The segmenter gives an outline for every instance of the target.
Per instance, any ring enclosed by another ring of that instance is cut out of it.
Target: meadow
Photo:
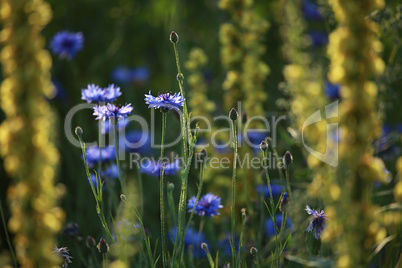
[[[220,0],[216,1],[74,0],[1,0],[0,5],[0,63],[1,69],[0,102],[0,267],[212,267],[402,267],[402,152],[401,67],[402,5],[396,0]]]

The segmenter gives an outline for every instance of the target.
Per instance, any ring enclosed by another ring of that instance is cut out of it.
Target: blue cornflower
[[[270,218],[266,221],[265,226],[265,230],[268,237],[271,237],[275,235],[275,230],[273,222],[271,218]],[[277,214],[279,215],[276,215],[275,219],[277,230],[280,230],[282,225],[282,214]],[[292,225],[289,218],[287,218],[287,227],[291,229]]]
[[[303,0],[302,3],[302,12],[306,20],[322,20],[323,18],[322,14],[319,12],[319,8],[316,4],[309,0]]]
[[[111,76],[113,81],[115,81],[119,83],[127,84],[132,83],[144,83],[148,80],[150,75],[149,73],[149,69],[146,67],[139,67],[135,69],[131,69],[124,67],[116,67],[112,72]]]
[[[202,216],[214,216],[219,215],[218,211],[217,210],[223,207],[221,204],[221,198],[212,194],[213,193],[207,193],[207,194],[200,198],[200,199],[197,203],[194,213],[199,215]],[[189,210],[187,211],[191,212],[192,211],[195,204],[196,198],[194,195],[192,198],[188,200],[188,204],[187,206]]]
[[[271,189],[273,197],[274,198],[279,197],[281,195],[282,191],[282,186],[277,185],[275,184],[271,184]],[[268,185],[263,185],[265,186],[259,185],[258,185],[256,189],[257,193],[260,194],[261,194],[263,188],[264,190],[264,197],[270,197],[270,195]]]
[[[149,95],[145,94],[145,98],[146,104],[149,104],[148,108],[154,107],[155,108],[160,108],[166,111],[173,109],[178,109],[179,106],[183,106],[183,103],[185,99],[182,97],[180,93],[170,94],[172,93],[159,93],[157,97],[155,97],[151,95],[151,91],[149,91]]]
[[[103,176],[107,178],[118,179],[119,177],[119,173],[118,166],[116,164],[112,164],[112,165],[106,168],[102,173]]]
[[[206,255],[205,251],[201,249],[201,245],[202,243],[206,243],[208,244],[204,233],[200,233],[196,230],[191,227],[190,226],[184,236],[184,246],[186,251],[188,251],[189,246],[192,245],[193,247],[193,253],[194,257],[198,257],[198,252],[200,257],[206,257]],[[177,228],[175,227],[171,229],[170,235],[170,239],[172,243],[174,243],[176,239],[177,235]]]
[[[329,40],[328,38],[328,34],[326,32],[316,31],[309,31],[308,34],[312,42],[312,46],[314,47],[318,47],[323,46],[327,44]]]
[[[52,82],[54,90],[54,96],[50,97],[50,99],[59,99],[64,102],[62,103],[67,103],[68,99],[68,94],[65,89],[62,85],[61,83],[56,80],[52,79]]]
[[[312,210],[307,204],[305,209],[308,214],[311,215],[310,219],[310,223],[306,230],[307,231],[312,233],[316,239],[319,239],[319,237],[326,225],[327,216],[322,209],[319,213],[317,210]]]
[[[120,87],[116,87],[114,84],[110,84],[108,87],[103,89],[98,86],[94,84],[89,84],[86,89],[82,89],[81,94],[82,95],[81,99],[86,101],[89,103],[96,102],[94,103],[107,102],[111,102],[115,101],[118,97],[122,95],[120,91]]]
[[[63,264],[61,264],[61,267],[68,267],[68,264],[73,262],[71,260],[72,258],[74,258],[69,255],[69,251],[68,247],[61,247],[59,248],[55,245],[53,252],[54,253],[59,255],[63,260]]]
[[[146,155],[151,153],[152,152],[151,145],[151,138],[150,134],[146,131],[145,131],[134,130],[127,133],[126,133],[124,137],[120,137],[119,141],[119,145],[121,149],[126,151],[135,153],[139,153],[142,155]]]
[[[339,99],[340,97],[339,90],[340,92],[340,85],[338,84],[332,84],[327,81],[325,81],[325,92],[328,98],[331,99]]]
[[[116,105],[108,103],[107,105],[99,106],[95,106],[93,115],[97,116],[95,120],[103,119],[104,121],[108,118],[125,118],[130,114],[133,109],[133,107],[131,107],[131,103],[129,104],[124,105],[120,107]]]
[[[141,162],[141,173],[144,173],[155,177],[159,177],[160,175],[160,162],[158,161],[151,161],[153,160],[148,159],[148,161]],[[164,163],[164,174],[167,175],[173,175],[177,173],[180,169],[180,162],[177,158],[175,162],[168,163]]]
[[[58,54],[60,58],[66,58],[69,60],[71,60],[77,52],[81,50],[83,46],[84,38],[82,34],[83,33],[72,33],[67,31],[64,31],[57,33],[53,38],[50,44],[50,46],[53,52],[53,54]]]
[[[232,236],[230,235],[232,234],[229,234],[225,236],[225,238],[219,241],[218,244],[220,250],[219,255],[221,255],[225,257],[229,257],[232,256],[231,246],[230,241]],[[240,240],[238,236],[235,236],[235,251],[237,254],[239,247],[239,240]]]
[[[85,151],[87,163],[89,168],[91,168],[98,164],[99,158],[99,148],[96,146],[88,148]],[[115,148],[111,146],[109,146],[101,149],[101,162],[104,163],[110,161],[114,161],[116,157],[115,152]]]

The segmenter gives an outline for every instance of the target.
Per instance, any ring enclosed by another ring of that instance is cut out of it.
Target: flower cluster
[[[308,214],[311,215],[310,220],[310,222],[306,230],[307,231],[312,233],[316,239],[319,239],[321,233],[324,229],[326,225],[327,217],[326,213],[325,215],[323,210],[319,211],[311,209],[307,204],[305,209]]]
[[[221,198],[212,194],[213,193],[207,193],[207,194],[200,198],[200,200],[195,204],[196,200],[195,196],[188,200],[188,204],[187,206],[189,210],[187,211],[191,212],[195,205],[195,209],[194,213],[199,215],[202,216],[210,216],[208,217],[219,215],[218,210],[219,209],[223,207],[221,204]]]
[[[99,106],[95,106],[93,115],[96,116],[95,120],[97,120],[101,119],[105,121],[107,119],[117,119],[121,118],[123,119],[127,117],[131,112],[133,109],[130,102],[130,104],[128,104],[120,106],[109,103],[107,105]]]
[[[83,46],[84,38],[82,33],[74,33],[66,31],[62,31],[62,32],[57,33],[53,38],[50,44],[51,50],[52,48],[53,53],[59,55],[60,58],[65,58],[69,60],[70,60],[74,57],[77,52],[81,50]]]
[[[99,149],[99,147],[95,146],[86,149],[85,153],[88,166],[90,168],[94,167],[99,161],[100,159],[101,163],[102,163],[114,161],[116,158],[115,152],[115,148],[111,146],[106,147]]]
[[[86,89],[82,89],[81,93],[82,95],[81,99],[86,101],[89,103],[96,102],[94,103],[107,102],[111,102],[115,101],[118,97],[122,95],[121,90],[120,92],[120,87],[116,87],[114,84],[110,84],[107,88],[103,88],[103,89],[98,86],[94,84],[89,84]]]
[[[167,111],[173,109],[177,110],[181,105],[182,107],[185,100],[181,95],[180,93],[174,93],[176,94],[168,93],[159,93],[157,97],[152,96],[150,91],[149,90],[149,94],[145,94],[145,103],[149,105],[148,108],[161,108],[161,110]]]

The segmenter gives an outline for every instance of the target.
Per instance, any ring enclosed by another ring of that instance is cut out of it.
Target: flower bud
[[[87,236],[86,243],[86,245],[88,248],[92,248],[96,246],[96,242],[94,238],[91,236]]]
[[[175,44],[179,41],[179,37],[176,32],[172,31],[170,35],[170,41],[174,44]]]
[[[253,247],[250,248],[250,253],[251,255],[255,255],[259,253],[258,252],[257,248]]]
[[[285,155],[283,157],[283,161],[286,166],[290,166],[291,165],[293,161],[293,157],[291,153],[288,151],[286,151]]]
[[[173,191],[175,186],[174,185],[173,183],[168,183],[167,187],[168,189],[168,191]]]
[[[281,212],[284,212],[286,210],[287,206],[289,203],[289,198],[287,192],[283,192],[285,193],[283,194],[281,199],[279,208]]]
[[[184,80],[184,75],[182,73],[178,73],[176,77],[176,78],[179,82],[183,82]]]
[[[79,227],[77,223],[71,222],[70,223],[69,222],[65,228],[64,227],[63,233],[64,235],[75,238],[76,237],[79,235]]]
[[[242,123],[245,124],[246,123],[248,119],[247,113],[248,112],[244,111],[242,113]]]
[[[208,245],[206,243],[202,243],[201,246],[201,248],[207,251],[208,249]]]
[[[83,131],[81,127],[79,126],[78,125],[75,129],[75,133],[77,136],[81,136],[83,133]]]
[[[108,253],[109,249],[109,247],[105,239],[103,238],[101,238],[97,246],[98,250],[101,254],[105,254]]]
[[[207,155],[206,151],[203,149],[200,153],[200,160],[204,161],[206,159]]]
[[[263,140],[260,144],[260,149],[263,151],[267,151],[268,149],[268,144],[264,141]]]
[[[233,108],[232,108],[229,114],[229,118],[233,121],[237,120],[238,115],[237,111]]]

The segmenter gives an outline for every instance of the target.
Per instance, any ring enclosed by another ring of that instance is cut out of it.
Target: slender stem
[[[274,200],[273,198],[271,186],[267,163],[265,162],[267,157],[266,155],[266,151],[263,151],[263,159],[264,167],[266,175],[268,188],[269,189],[270,199],[270,203],[272,211],[272,214],[275,215],[275,206],[273,200]],[[275,222],[274,220],[274,224],[275,226]]]
[[[283,211],[282,214],[282,220],[279,236],[280,242],[282,241],[282,237],[286,224],[286,211]],[[282,243],[280,243],[281,250],[280,253],[280,255],[283,249],[282,248]]]
[[[121,175],[121,171],[120,167],[119,156],[118,148],[119,146],[117,138],[117,118],[116,118],[113,123],[113,128],[115,144],[115,146],[116,162],[118,169],[119,179],[121,187],[122,193],[125,193],[125,185]]]
[[[13,249],[11,241],[9,237],[8,231],[6,225],[6,223],[2,206],[1,199],[0,201],[0,213],[2,221],[2,226],[3,224],[4,231],[6,238],[10,251],[11,256],[13,260],[14,266],[15,267],[17,267],[17,261],[14,253],[14,249]]]
[[[106,254],[102,254],[103,258],[103,268],[106,268],[107,266],[107,258]]]
[[[289,194],[289,199],[292,200],[293,200],[292,195],[290,183],[289,172],[289,167],[290,166],[286,165],[285,170],[286,171],[285,174],[286,176],[287,190]]]
[[[142,177],[141,172],[139,167],[136,168],[136,169],[138,181],[139,187],[140,204],[140,216],[142,219],[143,215],[143,205],[144,207],[143,200],[143,190]]]
[[[259,231],[259,235],[257,239],[257,248],[261,248],[264,231],[264,221],[265,217],[264,200],[265,196],[263,195],[265,194],[264,183],[261,185],[262,189],[260,195],[260,210],[261,208],[260,215],[260,222]]]
[[[205,243],[203,243],[202,246],[202,248],[206,253],[210,267],[213,268],[215,267],[215,265],[211,255],[207,244]]]
[[[102,120],[98,120],[99,127],[98,130],[99,131],[98,136],[98,145],[99,151],[98,168],[98,172],[101,173],[102,157],[102,146],[100,140],[102,133],[101,135],[102,127],[102,122],[103,122]]]
[[[235,120],[232,120],[233,139],[234,145],[234,157],[233,161],[232,182],[232,199],[231,216],[231,220],[232,240],[231,247],[232,253],[232,257],[233,267],[237,267],[236,265],[235,238],[235,192],[236,174],[237,154],[237,140],[236,129]]]
[[[201,164],[200,176],[200,180],[198,188],[198,190],[195,202],[188,221],[186,226],[184,234],[185,233],[186,233],[189,227],[195,211],[195,209],[200,198],[203,185],[203,181],[204,167],[204,162],[205,164],[204,160]]]
[[[267,208],[269,212],[273,223],[275,235],[276,241],[278,238],[277,234],[276,217],[276,208],[274,204],[270,180],[268,169],[268,163],[266,162],[267,156],[267,151],[265,150],[263,150],[263,165],[265,170],[267,181],[268,188],[269,190],[270,198],[271,211]],[[276,249],[275,254],[276,256],[277,251]]]
[[[182,127],[183,142],[183,146],[184,154],[183,154],[185,163],[187,161],[188,153],[187,143],[188,131],[189,126],[187,125],[188,115],[187,106],[186,101],[184,101],[183,106]],[[178,77],[182,75],[180,65],[178,52],[176,44],[173,44],[177,69],[178,73]],[[178,83],[181,95],[182,95],[184,99],[185,97],[183,89],[183,79],[179,78],[181,79],[178,79]]]
[[[82,151],[84,161],[84,165],[88,180],[96,202],[96,209],[98,216],[100,219],[103,227],[111,240],[112,244],[114,241],[106,222],[103,212],[102,207],[102,188],[100,185],[100,179],[98,182],[98,175],[97,178],[97,188],[96,190],[94,186],[91,179],[89,170],[86,157],[85,148],[85,144],[82,140],[81,134],[76,136],[80,139],[79,140]]]
[[[239,247],[237,259],[237,263],[238,267],[240,267],[241,259],[241,255],[244,239],[244,234],[246,219],[246,210],[244,209],[242,209],[242,223],[240,239],[239,243]]]
[[[281,180],[284,180],[284,178],[283,174],[282,169],[278,167],[278,165],[280,162],[280,158],[277,152],[276,148],[275,148],[271,146],[269,147],[271,147],[273,152],[276,159],[276,165],[277,163],[276,167],[278,168],[279,174]]]
[[[164,146],[166,127],[166,117],[167,117],[165,112],[162,112],[162,136],[161,147],[160,168],[160,209],[161,231],[162,253],[163,267],[166,267],[166,252],[165,246],[166,248],[165,233],[165,222],[164,195],[164,165],[163,161],[164,151]]]
[[[199,229],[197,238],[196,251],[196,255],[197,259],[199,257],[199,253],[200,245],[201,241],[200,241],[203,228],[204,228],[205,218],[206,217],[201,217]]]
[[[168,204],[170,211],[171,212],[174,226],[178,227],[177,226],[177,220],[176,216],[177,216],[174,204],[173,192],[173,188],[168,187]]]

